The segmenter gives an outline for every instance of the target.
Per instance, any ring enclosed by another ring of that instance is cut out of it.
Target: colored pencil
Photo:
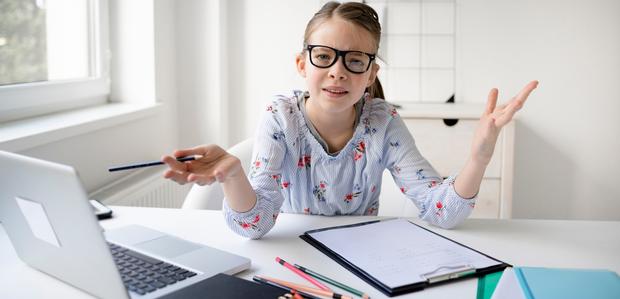
[[[279,288],[290,293],[294,292],[308,299],[322,299],[311,294],[301,291],[285,286],[279,284],[274,282],[272,282],[256,276],[255,277],[254,275],[253,280],[263,284],[269,285],[274,287]]]
[[[343,284],[325,276],[315,272],[309,269],[297,264],[294,264],[295,267],[305,273],[316,278],[325,282],[332,285],[347,291],[365,299],[369,299],[370,297],[366,294],[361,291],[358,290]]]
[[[350,296],[341,294],[330,291],[327,291],[310,287],[303,285],[282,280],[274,278],[263,276],[255,276],[290,288],[308,293],[314,294],[319,296],[323,296],[331,298],[350,299],[354,299]]]
[[[328,287],[324,285],[312,277],[296,268],[290,264],[279,257],[276,257],[276,262],[277,262],[295,273],[308,281],[321,289],[325,291],[330,291],[332,290]]]

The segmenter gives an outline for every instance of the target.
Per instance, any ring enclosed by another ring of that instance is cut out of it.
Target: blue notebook
[[[560,298],[564,299],[581,298],[616,299],[620,298],[620,278],[615,272],[604,270],[567,269],[555,268],[520,267],[515,267],[514,269],[506,270],[502,276],[492,297],[503,297],[533,299],[543,299]]]

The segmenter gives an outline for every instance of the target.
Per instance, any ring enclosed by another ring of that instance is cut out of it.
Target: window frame
[[[89,19],[94,20],[89,25],[89,65],[92,72],[89,77],[77,79],[24,83],[0,86],[0,123],[68,110],[98,105],[107,104],[110,92],[110,65],[108,0],[88,0],[88,7]]]

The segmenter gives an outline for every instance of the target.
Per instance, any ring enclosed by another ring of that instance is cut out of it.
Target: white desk
[[[249,240],[238,236],[228,229],[220,211],[113,207],[115,218],[101,222],[105,228],[113,228],[134,223],[143,225],[193,241],[205,244],[251,258],[252,267],[238,275],[249,280],[255,273],[306,284],[308,283],[275,262],[274,257],[279,256],[290,262],[298,263],[368,293],[373,298],[384,298],[384,295],[299,238],[305,230],[371,220],[378,217],[327,217],[281,214],[275,227],[261,240]],[[431,229],[445,236],[513,265],[579,268],[606,268],[620,273],[620,222],[585,221],[514,220],[469,219],[456,230]],[[0,298],[89,298],[86,294],[27,266],[18,259],[4,229],[0,225]],[[468,279],[397,297],[402,298],[476,298],[477,279]],[[415,219],[416,224],[427,225]]]

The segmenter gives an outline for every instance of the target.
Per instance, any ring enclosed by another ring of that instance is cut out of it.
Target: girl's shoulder
[[[286,107],[290,106],[297,105],[298,97],[303,96],[303,92],[296,90],[294,90],[287,94],[280,94],[274,95],[271,102],[276,105],[286,106]]]
[[[297,91],[293,91],[293,93],[289,95],[280,94],[274,96],[271,100],[266,106],[266,112],[270,113],[279,118],[284,118],[289,119],[295,116],[298,109],[297,102]]]
[[[299,91],[294,91],[289,94],[281,94],[273,96],[263,112],[263,121],[271,123],[284,130],[285,128],[287,131],[296,130],[300,130],[303,126],[304,122],[303,117],[299,109],[298,102],[299,96],[303,96],[303,93]]]
[[[385,125],[389,123],[392,120],[399,117],[399,115],[396,109],[393,105],[389,103],[385,100],[380,98],[367,98],[362,116],[362,121],[369,122],[378,125],[382,124]],[[363,119],[366,118],[366,120]]]

